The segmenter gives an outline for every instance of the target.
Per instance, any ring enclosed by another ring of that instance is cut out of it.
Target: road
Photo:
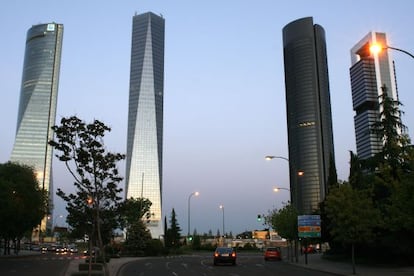
[[[225,264],[217,266],[213,265],[212,255],[209,253],[203,253],[198,255],[169,257],[165,258],[161,257],[157,258],[146,258],[126,264],[120,270],[116,276],[164,276],[168,275],[175,276],[193,276],[197,275],[206,276],[245,276],[258,275],[262,276],[285,275],[300,275],[315,276],[332,275],[332,274],[309,270],[281,261],[264,261],[262,255],[243,253],[239,253],[237,261],[237,265],[234,266]]]
[[[18,276],[22,275],[39,276],[51,275],[58,276],[63,276],[67,267],[69,263],[76,256],[62,255],[58,255],[54,253],[49,253],[45,254],[33,255],[21,257],[0,257],[0,276]]]

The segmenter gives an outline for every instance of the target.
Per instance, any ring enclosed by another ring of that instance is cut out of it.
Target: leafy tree
[[[146,219],[150,217],[150,208],[152,204],[150,200],[142,198],[134,199],[135,198],[130,198],[121,203],[119,208],[119,212],[121,215],[121,226],[125,228],[127,234],[125,244],[127,251],[137,256],[141,254],[145,251],[149,243],[151,243],[151,235],[149,231],[146,227],[142,219]]]
[[[171,213],[170,222],[170,228],[167,229],[166,238],[166,247],[174,248],[178,248],[180,246],[180,242],[181,234],[180,235],[181,229],[177,221],[176,214],[174,208],[173,208]]]
[[[295,207],[289,203],[285,205],[282,209],[269,211],[269,214],[265,218],[265,223],[269,225],[278,232],[279,235],[289,240],[293,240],[297,239],[297,221],[298,213]]]
[[[396,187],[394,192],[391,197],[389,207],[387,211],[386,224],[391,232],[392,235],[389,239],[392,244],[398,244],[398,247],[394,246],[390,246],[392,253],[400,259],[407,258],[407,260],[412,262],[412,257],[414,254],[414,190],[414,159],[412,156],[411,159],[410,170],[404,174],[400,182]],[[414,152],[410,154],[414,155]]]
[[[151,241],[151,236],[150,232],[146,227],[142,219],[137,219],[129,226],[128,237],[126,241],[125,242],[125,247],[129,253],[131,253],[135,256],[142,256],[144,253],[148,245]]]
[[[69,172],[74,178],[74,184],[77,189],[76,193],[68,195],[60,189],[58,189],[57,195],[67,202],[68,222],[78,233],[87,232],[91,238],[96,238],[100,253],[104,255],[104,239],[103,234],[107,235],[111,233],[104,233],[103,224],[109,230],[116,228],[116,218],[118,205],[121,199],[119,193],[123,190],[117,186],[122,179],[117,168],[117,162],[125,158],[123,154],[107,152],[104,145],[103,138],[106,132],[112,130],[102,122],[95,120],[91,123],[87,124],[75,116],[67,118],[62,118],[59,126],[53,126],[52,128],[55,133],[55,139],[48,142],[55,149],[56,155],[65,165]]]
[[[8,162],[0,165],[0,237],[5,240],[4,247],[4,254],[11,253],[5,248],[10,240],[18,241],[23,237],[25,233],[29,233],[39,224],[46,214],[47,200],[46,191],[41,190],[37,181],[33,168],[24,165]]]
[[[292,204],[288,203],[283,208],[278,210],[276,209],[269,211],[269,214],[265,218],[265,223],[270,226],[277,231],[280,236],[286,238],[290,245],[288,249],[292,248],[292,241],[294,241],[295,248],[294,253],[297,258],[297,249],[298,227],[297,220],[298,216],[298,212],[296,208]],[[292,255],[289,253],[290,256],[294,256]]]
[[[327,215],[331,222],[330,227],[330,232],[332,236],[336,241],[351,245],[352,251],[352,258],[353,272],[355,275],[355,256],[354,251],[355,244],[362,242],[366,243],[374,240],[375,236],[375,228],[381,225],[381,215],[378,209],[375,208],[370,196],[360,191],[355,190],[348,184],[342,184],[342,185],[330,191],[326,198],[326,204],[325,209]]]
[[[148,219],[150,216],[150,208],[152,203],[149,199],[143,198],[129,198],[120,204],[119,211],[121,215],[122,227],[127,228],[128,230],[128,226],[133,224],[136,220],[143,219]]]
[[[191,245],[193,250],[199,250],[201,247],[201,240],[200,236],[197,232],[195,228],[192,236],[193,237]]]

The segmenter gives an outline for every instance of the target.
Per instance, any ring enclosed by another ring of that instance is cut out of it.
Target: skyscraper
[[[327,191],[327,183],[330,167],[334,168],[334,150],[328,73],[326,49],[325,30],[319,25],[314,25],[312,17],[307,17],[291,22],[283,28],[284,57],[287,115],[291,195],[292,204],[296,207],[301,214],[309,214],[318,207],[318,203],[323,200]]]
[[[380,105],[379,98],[382,92],[381,87],[385,85],[387,89],[387,95],[397,102],[398,97],[396,81],[393,62],[389,53],[386,49],[380,53],[371,53],[369,47],[374,43],[378,43],[382,45],[388,45],[385,33],[370,32],[351,49],[351,64],[350,72],[353,104],[353,108],[356,113],[354,119],[357,154],[359,158],[364,159],[370,158],[382,150],[382,139],[375,133],[371,131],[371,126],[379,120]]]
[[[164,52],[165,19],[150,12],[133,16],[130,82],[127,145],[126,170],[126,198],[148,198],[153,203],[150,210],[151,216],[146,222],[153,238],[158,238],[163,235],[162,218],[162,178],[163,112]]]
[[[49,191],[49,211],[53,210],[52,160],[52,148],[47,142],[53,138],[53,132],[51,128],[55,123],[59,77],[60,66],[63,35],[63,24],[50,23],[32,26],[27,33],[19,107],[15,142],[11,156],[11,161],[32,166],[36,172],[39,183],[42,189]],[[44,231],[46,227],[50,228],[52,221],[45,218],[40,225],[40,229]]]

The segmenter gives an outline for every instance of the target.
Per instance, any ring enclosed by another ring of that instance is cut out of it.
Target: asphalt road
[[[51,275],[58,276],[63,276],[68,265],[71,259],[71,257],[64,255],[57,255],[52,253],[50,254],[42,254],[29,256],[19,257],[4,257],[0,258],[0,276],[47,276]]]
[[[200,254],[200,255],[151,258],[146,258],[126,264],[119,271],[117,276],[170,276],[193,276],[197,275],[206,276],[245,276],[258,275],[262,276],[285,275],[298,275],[315,276],[330,275],[332,274],[309,270],[295,266],[283,261],[264,261],[262,255],[243,253],[239,253],[237,260],[237,264],[234,266],[225,264],[214,266],[213,261],[212,254]]]

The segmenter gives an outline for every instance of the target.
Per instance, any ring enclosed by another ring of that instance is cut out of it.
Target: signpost
[[[321,222],[320,215],[302,215],[298,216],[298,237],[300,238],[304,238],[305,250],[305,264],[309,263],[308,262],[307,257],[307,243],[306,238],[316,238],[321,237]]]
[[[298,237],[301,238],[310,238],[321,237],[321,222],[320,215],[302,215],[298,216]]]

